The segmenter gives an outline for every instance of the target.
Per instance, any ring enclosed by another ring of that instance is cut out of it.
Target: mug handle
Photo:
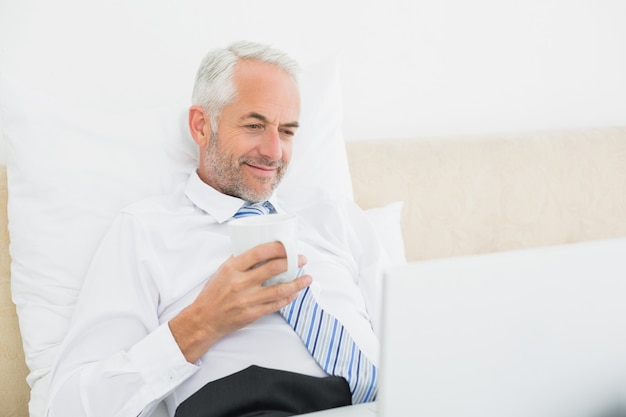
[[[286,242],[282,240],[277,240],[282,244],[285,249],[287,257],[288,267],[287,271],[281,273],[268,279],[268,280],[263,283],[263,286],[267,286],[274,285],[280,283],[289,282],[293,280],[297,277],[298,273],[298,261],[297,242],[292,240]]]

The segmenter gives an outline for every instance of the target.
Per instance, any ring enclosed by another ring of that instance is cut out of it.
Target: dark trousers
[[[318,378],[290,372],[252,366],[237,373],[209,383],[179,405],[174,417],[282,417],[328,409],[351,404],[351,392],[345,379],[338,377],[330,377]]]

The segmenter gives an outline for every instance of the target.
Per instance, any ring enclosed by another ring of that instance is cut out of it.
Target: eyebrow
[[[265,123],[269,123],[269,121],[266,116],[262,114],[254,112],[251,112],[241,118],[243,119],[252,118],[256,119]],[[295,128],[299,128],[299,124],[297,120],[292,122],[286,123],[284,124],[280,124],[280,126],[284,127]]]

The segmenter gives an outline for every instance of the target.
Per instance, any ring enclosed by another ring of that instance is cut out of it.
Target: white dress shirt
[[[241,199],[221,194],[203,182],[194,171],[186,183],[174,195],[146,200],[124,209],[115,220],[96,253],[88,273],[75,310],[74,319],[53,372],[47,417],[114,416],[149,416],[157,406],[172,416],[179,404],[207,383],[254,365],[316,376],[326,376],[297,335],[278,313],[273,313],[219,340],[194,364],[186,362],[166,323],[194,300],[205,283],[231,254],[227,222],[245,202]],[[381,258],[376,235],[362,211],[351,201],[338,202],[321,198],[297,211],[299,227],[299,252],[307,256],[306,272],[313,277],[312,291],[321,307],[341,321],[364,353],[374,364],[378,364],[378,341],[374,330],[379,312]],[[271,201],[279,212],[285,211],[273,197]]]

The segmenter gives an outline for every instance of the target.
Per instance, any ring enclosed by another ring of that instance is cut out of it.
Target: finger
[[[267,287],[263,287],[259,286],[250,297],[246,300],[245,304],[246,308],[239,325],[236,327],[241,327],[265,315],[273,313],[290,304],[297,296],[300,291],[310,285],[311,285],[312,279],[310,275],[304,275],[290,282],[278,284]]]
[[[298,267],[301,268],[307,263],[307,258],[303,255],[299,254],[298,257]]]
[[[288,260],[285,256],[280,258],[276,258],[266,261],[260,265],[254,267],[247,272],[247,273],[251,282],[260,285],[270,278],[285,272],[288,270]]]
[[[253,266],[253,268],[257,274],[255,274],[255,279],[262,282],[274,276],[287,271],[289,267],[288,263],[288,259],[283,257],[264,262],[262,265]],[[298,272],[294,278],[298,277],[304,273],[304,267],[307,262],[307,258],[303,255],[298,254]]]
[[[263,287],[262,295],[266,301],[260,301],[259,307],[263,309],[266,314],[277,311],[289,304],[295,299],[300,291],[311,285],[312,281],[312,277],[309,275],[303,275],[291,281],[267,287]]]
[[[246,271],[258,264],[272,259],[283,258],[287,255],[284,248],[280,242],[269,242],[254,247],[242,253],[236,257],[236,265],[238,265],[238,269],[242,271]]]

